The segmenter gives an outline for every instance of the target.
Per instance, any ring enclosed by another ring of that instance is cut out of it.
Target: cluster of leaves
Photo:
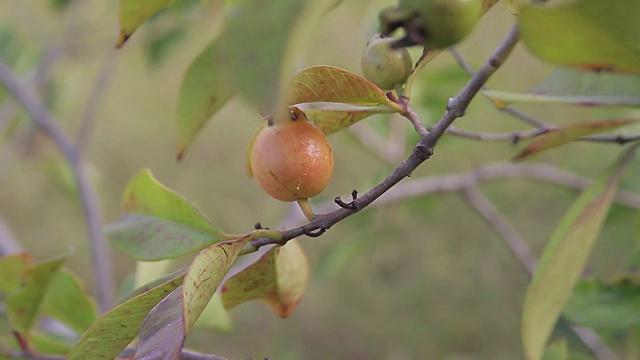
[[[244,234],[228,234],[214,226],[208,218],[186,199],[159,183],[148,170],[142,170],[128,183],[123,200],[123,215],[106,229],[113,244],[139,261],[156,261],[198,252],[189,267],[132,291],[98,319],[95,307],[75,278],[62,268],[63,258],[33,264],[26,254],[0,258],[0,290],[6,305],[6,318],[2,325],[7,350],[66,354],[68,359],[114,359],[137,337],[136,358],[179,359],[185,338],[217,292],[226,310],[252,299],[264,300],[280,317],[290,315],[302,297],[308,277],[308,265],[304,253],[294,240],[270,249],[250,265],[222,283],[237,256],[257,250],[250,242],[258,238],[281,239],[282,232],[259,228]],[[202,127],[234,96],[241,96],[259,109],[275,112],[297,104],[325,134],[335,133],[375,113],[407,113],[393,93],[386,94],[373,83],[350,71],[327,65],[311,66],[290,78],[296,52],[303,46],[304,40],[336,2],[292,0],[276,1],[238,0],[231,3],[224,29],[192,62],[183,79],[178,102],[178,158],[182,158]],[[521,5],[517,22],[525,45],[539,58],[572,68],[561,68],[526,94],[492,91],[484,92],[500,108],[517,101],[570,103],[579,105],[638,106],[640,96],[640,25],[633,21],[640,15],[640,7],[621,0],[606,3],[596,0],[583,0],[560,6]],[[638,146],[637,142],[625,150],[574,203],[559,224],[546,247],[526,295],[522,329],[525,354],[529,360],[569,358],[563,341],[546,346],[558,319],[563,315],[575,323],[609,331],[619,331],[638,326],[637,310],[638,282],[628,278],[607,284],[579,279],[608,213],[621,175]],[[517,160],[580,138],[637,122],[633,118],[594,120],[554,128],[531,142],[518,156]],[[121,0],[120,36],[116,45],[121,48],[141,24],[172,4],[166,0],[149,1],[143,5],[133,0]],[[41,315],[56,319],[75,331],[74,336],[58,340],[34,328]],[[415,75],[438,51],[421,58],[406,85],[409,89]],[[496,1],[487,1],[487,10]]]

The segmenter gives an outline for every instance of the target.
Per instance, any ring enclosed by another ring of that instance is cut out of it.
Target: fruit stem
[[[310,221],[313,221],[316,215],[315,214],[312,209],[309,201],[307,197],[303,199],[298,199],[297,202],[306,218]]]
[[[252,244],[252,240],[260,238],[267,238],[272,240],[279,241],[282,239],[282,232],[277,230],[263,229],[258,229],[251,234],[250,237],[240,251],[238,255],[244,255],[256,252],[259,248]]]
[[[420,71],[424,66],[443,50],[432,49],[427,51],[425,50],[416,63],[415,67],[410,74],[404,85],[404,92],[403,96],[409,100],[410,100],[411,96],[411,92],[413,84],[413,82]]]

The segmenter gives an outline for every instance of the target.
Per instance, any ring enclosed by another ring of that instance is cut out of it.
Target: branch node
[[[428,147],[424,144],[421,142],[416,145],[415,149],[415,153],[418,158],[422,161],[424,161],[430,158],[433,154],[433,148]]]
[[[519,131],[517,129],[515,132],[514,130],[513,136],[511,141],[511,145],[515,146],[516,145],[522,140],[522,137]]]

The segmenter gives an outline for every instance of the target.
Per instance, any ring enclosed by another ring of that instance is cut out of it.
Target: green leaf
[[[162,185],[153,177],[148,169],[144,169],[131,180],[125,191],[123,208],[126,214],[115,222],[107,226],[106,231],[114,245],[137,259],[144,260],[157,260],[180,256],[204,248],[225,238],[223,233],[214,227],[204,215],[193,205],[180,195]]]
[[[581,1],[559,2],[543,5],[536,3],[523,4],[519,11],[519,24],[521,36],[525,45],[537,56],[544,60],[566,66],[594,69],[609,69],[640,74],[640,23],[636,20],[640,18],[640,2],[624,0],[579,0]]]
[[[312,102],[332,102],[366,106],[369,105],[381,105],[388,104],[390,101],[381,89],[371,82],[363,77],[343,69],[337,67],[326,65],[318,65],[303,70],[294,76],[289,85],[290,98],[289,100],[291,104],[307,103]]]
[[[272,248],[255,262],[227,280],[222,289],[222,298],[225,309],[229,309],[249,300],[258,299],[265,301],[275,313],[284,318],[291,314],[302,298],[308,280],[309,270],[307,258],[302,249],[296,241],[290,241],[284,246]]]
[[[567,343],[565,339],[556,341],[548,346],[544,354],[543,360],[567,360],[568,358]]]
[[[37,332],[33,332],[30,336],[29,340],[29,344],[36,352],[44,354],[62,355],[66,355],[70,350],[73,346],[72,339],[61,338],[61,337],[49,334]]]
[[[118,305],[104,314],[86,331],[68,355],[67,360],[111,360],[118,356],[122,351],[135,337],[148,312],[168,295],[182,284],[184,276],[180,274],[175,277],[152,289],[138,295]]]
[[[199,132],[210,119],[217,112],[225,105],[235,92],[225,81],[224,69],[214,64],[214,55],[221,50],[218,41],[214,40],[191,63],[183,79],[178,99],[178,113],[177,120],[179,140],[177,158],[181,159]]]
[[[278,100],[282,67],[285,60],[287,45],[293,29],[304,9],[305,0],[264,1],[254,0],[238,0],[233,3],[227,12],[228,16],[225,22],[225,28],[219,39],[220,49],[215,55],[215,62],[229,78],[232,85],[241,95],[259,108],[269,108],[275,105]]]
[[[43,310],[46,315],[63,323],[76,331],[80,334],[84,333],[97,318],[98,314],[95,302],[88,294],[76,276],[63,268],[56,275],[48,291],[43,304]]]
[[[32,256],[25,252],[24,252],[14,254],[5,256],[0,258],[0,292],[9,293],[15,290],[20,286],[21,280],[21,272],[32,263]]]
[[[544,250],[536,271],[526,293],[522,321],[522,339],[527,360],[541,360],[546,344],[557,321],[589,256],[601,229],[614,197],[617,185],[623,170],[632,157],[638,144],[627,150],[581,194],[559,223]]]
[[[107,227],[107,234],[115,246],[126,252],[137,260],[150,261],[172,258],[184,255],[199,250],[220,240],[220,238],[207,232],[196,230],[184,225],[150,216],[133,214],[125,215]]]
[[[128,213],[141,214],[149,215],[179,223],[200,230],[214,234],[221,234],[221,232],[212,226],[212,225],[203,213],[182,196],[171,190],[160,183],[154,178],[149,169],[143,169],[129,182],[125,190],[123,202],[124,211]]]
[[[564,316],[573,323],[579,326],[591,327],[595,330],[609,333],[621,331],[640,325],[640,280],[637,275],[629,275],[618,278],[614,281],[606,283],[593,279],[581,280],[577,283],[575,289],[564,310]]]
[[[250,238],[250,234],[245,237],[230,241],[223,242],[209,247],[201,251],[192,262],[185,277],[185,284],[183,287],[183,295],[184,299],[183,310],[185,334],[190,330],[216,291],[228,270],[235,260],[244,243]]]
[[[225,28],[220,37],[220,51],[215,54],[215,61],[229,78],[232,85],[242,96],[260,109],[267,109],[267,111],[280,110],[286,105],[286,89],[289,77],[293,74],[297,56],[308,43],[308,35],[313,32],[323,15],[335,5],[336,1],[281,0],[277,1],[245,0],[237,0],[228,8]]]
[[[591,135],[611,130],[639,121],[638,119],[608,119],[610,120],[587,121],[581,122],[559,127],[543,135],[539,136],[531,142],[528,146],[511,160],[518,161],[524,158],[550,149],[555,148],[585,136]]]
[[[119,22],[120,24],[119,35],[115,46],[118,48],[122,47],[129,38],[142,23],[165,8],[172,0],[147,0],[143,1],[135,0],[120,0]]]
[[[27,334],[35,324],[38,318],[45,295],[48,289],[66,258],[66,256],[63,256],[31,265],[25,268],[20,277],[20,286],[6,296],[6,309],[8,318],[14,331],[24,334]]]
[[[315,103],[313,105],[307,104],[298,107],[303,110],[309,120],[315,124],[319,128],[327,135],[332,134],[372,115],[384,113],[393,113],[395,110],[382,106],[365,106],[367,107],[358,106],[344,105],[332,103],[325,103],[323,104]]]
[[[618,74],[607,72],[600,72],[584,71],[573,69],[559,68],[554,71],[541,82],[525,93],[516,93],[501,91],[487,90],[482,93],[492,99],[498,108],[503,108],[514,102],[553,103],[592,106],[640,106],[640,76],[625,74]]]

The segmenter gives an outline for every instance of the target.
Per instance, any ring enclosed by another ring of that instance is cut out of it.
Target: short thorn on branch
[[[339,196],[334,199],[334,202],[341,207],[345,209],[353,210],[354,211],[358,211],[359,207],[355,201],[356,200],[358,195],[358,191],[357,190],[353,190],[351,194],[352,198],[352,201],[348,203],[344,202]]]
[[[318,237],[325,233],[327,229],[325,228],[320,228],[314,231],[303,228],[303,234],[309,237]]]
[[[259,222],[258,222],[254,225],[254,229],[257,230],[270,230],[270,228],[267,228],[263,227],[261,223]]]

